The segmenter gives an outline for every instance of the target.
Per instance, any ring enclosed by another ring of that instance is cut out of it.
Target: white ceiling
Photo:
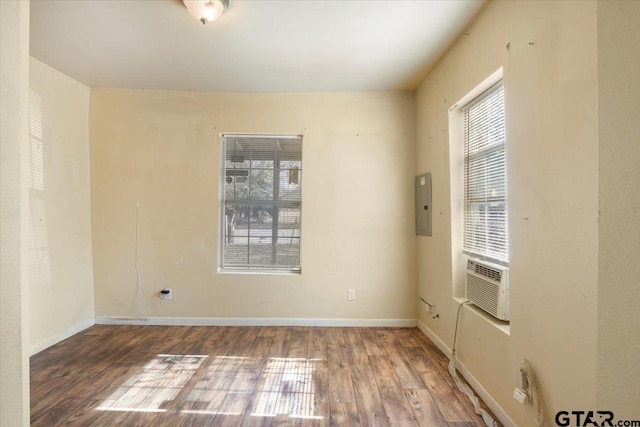
[[[485,4],[485,0],[323,0],[230,0],[230,6],[219,20],[204,26],[189,14],[180,0],[31,0],[30,51],[32,56],[91,87],[229,92],[285,92],[414,90],[447,48],[469,24]]]

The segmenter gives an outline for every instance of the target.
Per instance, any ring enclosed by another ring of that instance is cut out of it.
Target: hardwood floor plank
[[[275,410],[278,396],[278,392],[275,391],[261,390],[256,389],[252,394],[250,403],[244,415],[242,423],[243,426],[270,426],[275,415]]]
[[[289,347],[287,357],[292,358],[306,358],[308,353],[309,337],[309,328],[294,328],[291,333],[289,339]]]
[[[358,408],[356,403],[330,403],[330,427],[357,427],[361,425],[360,421]]]
[[[268,416],[264,416],[252,415],[249,408],[245,413],[244,417],[241,424],[242,427],[270,427],[272,422],[272,417]]]
[[[273,381],[270,369],[269,360],[265,359],[258,379],[252,393],[249,405],[243,416],[242,426],[249,427],[267,427],[271,426],[273,418],[275,415],[275,408],[279,386],[279,382]]]
[[[101,415],[103,413],[95,408],[100,407],[101,399],[88,399],[85,405],[79,408],[72,414],[67,417],[63,416],[57,419],[56,422],[48,425],[60,425],[62,424],[72,426],[87,426],[93,424]],[[31,426],[36,426],[41,425],[40,423],[31,421]]]
[[[241,328],[235,336],[234,342],[235,342],[233,347],[230,351],[230,356],[235,357],[243,357],[247,355],[252,347],[254,342],[257,338],[258,328],[252,327],[254,328]]]
[[[362,342],[362,339],[358,330],[359,329],[348,327],[343,327],[342,329],[341,327],[343,337],[345,344],[353,344],[357,343]]]
[[[358,406],[360,419],[361,424],[365,426],[391,426],[387,417],[382,400],[379,393],[373,372],[370,365],[355,365],[351,367],[354,386],[356,402]]]
[[[349,366],[349,355],[345,346],[336,344],[330,344],[327,346],[328,360],[329,364],[333,364],[337,365],[341,367],[345,367]]]
[[[271,426],[274,427],[301,427],[302,420],[299,418],[294,418],[288,415],[281,414],[276,416],[273,420]]]
[[[313,378],[314,400],[317,403],[328,403],[330,394],[329,387],[329,375],[328,362],[324,361],[313,361]]]
[[[346,366],[341,366],[337,364],[331,363],[329,365],[329,402],[355,402],[355,397],[354,393],[350,367]]]
[[[289,345],[290,328],[279,327],[278,328],[274,328],[275,330],[272,344],[267,355],[268,358],[278,358],[287,357]]]
[[[417,372],[438,372],[432,361],[422,347],[411,347],[404,349],[412,365]]]
[[[424,389],[426,386],[421,376],[415,369],[403,347],[401,347],[397,341],[391,341],[387,344],[383,346],[387,354],[395,372],[403,388],[412,389]]]
[[[230,391],[251,393],[256,385],[261,374],[265,359],[252,357],[247,357],[242,362],[237,372],[233,381],[229,387]]]
[[[226,356],[223,358],[217,358],[217,364],[214,371],[210,373],[211,375],[210,379],[207,383],[207,389],[229,391],[237,376],[244,359],[236,356]]]
[[[395,328],[393,330],[401,346],[406,347],[418,347],[420,342],[416,339],[414,335],[417,328]]]
[[[406,397],[414,412],[418,425],[426,427],[446,427],[447,423],[428,390],[418,389],[406,390],[404,392]]]
[[[343,335],[345,342],[346,351],[348,355],[349,364],[352,365],[368,364],[369,362],[368,356],[360,335],[358,331],[353,328],[343,328]]]
[[[396,375],[388,357],[382,356],[371,356],[370,361],[371,365],[387,416],[394,426],[413,426],[417,425],[416,418],[407,400],[400,383]]]
[[[395,388],[402,389],[402,387],[393,368],[388,356],[370,356],[370,363],[376,382],[378,389],[389,388]]]
[[[215,418],[212,425],[219,427],[227,427],[240,426],[242,422],[243,416],[250,402],[250,393],[234,392],[229,392],[225,397]]]
[[[309,335],[308,351],[307,356],[310,359],[322,360],[326,361],[328,357],[327,348],[326,330],[323,328],[310,328]]]
[[[342,328],[336,327],[331,327],[329,328],[325,328],[326,332],[326,338],[327,344],[337,344],[342,345],[346,342],[344,342],[344,337],[342,332]]]
[[[325,328],[311,328],[309,335],[309,352],[316,352],[314,351],[321,352],[326,351],[327,347],[327,332]]]
[[[370,356],[381,355],[386,355],[386,353],[375,330],[367,328],[360,328],[359,330],[362,341],[365,348],[366,353]]]
[[[130,366],[117,366],[111,369],[105,369],[104,374],[90,375],[88,376],[84,374],[77,375],[71,380],[72,386],[67,388],[63,387],[56,392],[55,390],[38,401],[32,401],[32,414],[31,421],[32,425],[50,425],[55,424],[57,419],[64,419],[73,417],[76,413],[81,412],[98,396],[106,392],[110,388],[112,383],[119,384],[119,380],[138,368]],[[53,408],[47,412],[46,408]],[[100,381],[95,380],[100,377]]]
[[[349,368],[349,355],[346,348],[347,344],[328,344],[327,347],[329,374],[329,402],[355,402],[355,397],[353,393],[353,384],[351,380],[351,371]]]
[[[273,327],[260,327],[259,330],[258,336],[261,337],[266,337],[273,338],[275,335],[277,329]]]
[[[315,401],[312,413],[308,417],[302,418],[301,427],[329,427],[330,411],[330,404],[326,402],[319,402]]]
[[[187,421],[198,419],[206,415],[211,415],[211,419],[217,414],[227,394],[227,391],[221,390],[195,390],[188,400],[182,401],[179,408],[177,411],[184,415],[185,419],[184,425],[188,425]]]
[[[263,337],[259,336],[254,340],[253,344],[249,350],[246,355],[247,357],[256,358],[264,358],[266,354],[268,354],[269,349],[271,346],[273,341],[273,337]]]
[[[225,329],[222,327],[217,327],[205,327],[205,333],[198,342],[193,345],[192,354],[208,355],[215,351],[219,348],[220,344],[219,343],[221,336],[223,336]]]

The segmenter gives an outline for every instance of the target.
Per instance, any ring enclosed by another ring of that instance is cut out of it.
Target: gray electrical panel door
[[[431,173],[426,173],[415,177],[415,210],[416,232],[417,235],[428,236],[432,236],[432,217],[431,213],[432,209],[431,203],[432,197],[432,192]]]

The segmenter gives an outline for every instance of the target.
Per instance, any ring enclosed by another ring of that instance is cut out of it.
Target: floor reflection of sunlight
[[[183,391],[184,400],[178,399],[170,409],[185,415],[243,416],[245,412],[254,417],[275,417],[280,415],[294,418],[319,419],[325,418],[316,414],[315,399],[314,366],[318,359],[292,358],[273,358],[269,359],[246,357],[223,356],[212,358],[208,365],[202,366],[206,355],[178,355],[158,354],[123,385],[114,392],[96,409],[105,411],[166,412],[170,402],[175,400],[198,369],[203,367],[193,388]]]
[[[137,373],[113,393],[96,409],[108,411],[153,412],[164,412],[167,410],[162,408],[163,404],[174,399],[200,366],[207,356],[197,355],[180,355],[158,354]]]
[[[315,415],[315,389],[313,376],[315,359],[293,358],[272,358],[265,360],[260,358],[221,356],[214,359],[189,395],[187,403],[180,412],[184,414],[221,415],[241,415],[240,408],[245,412],[248,405],[250,415],[256,417],[274,417],[278,415],[300,418],[322,419],[323,417]]]
[[[324,418],[315,416],[315,388],[313,379],[314,359],[290,358],[271,358],[267,362],[264,372],[255,395],[256,399],[251,416],[266,416],[287,415],[298,418]]]

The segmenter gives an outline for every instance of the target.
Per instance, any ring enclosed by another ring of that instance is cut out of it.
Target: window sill
[[[465,307],[470,311],[506,335],[510,337],[510,323],[508,322],[499,320],[487,313],[483,310],[474,305],[475,304],[469,303],[471,304],[465,304]],[[465,298],[453,297],[453,299],[459,304],[469,301]]]
[[[296,276],[301,276],[301,270],[258,270],[260,269],[252,270],[239,270],[223,268],[218,268],[217,274],[246,275],[263,275]]]

